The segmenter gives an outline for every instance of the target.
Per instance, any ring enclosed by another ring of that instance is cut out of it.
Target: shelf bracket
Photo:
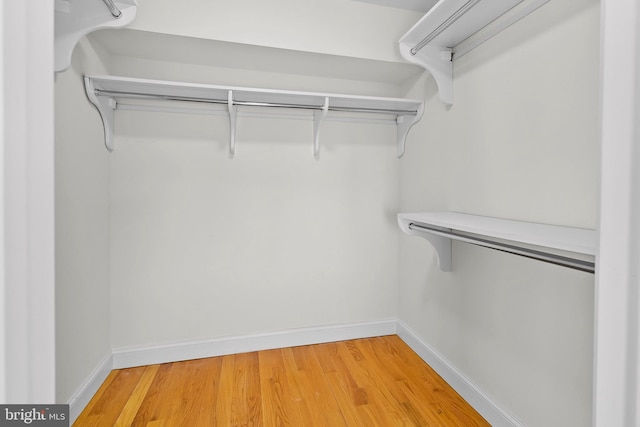
[[[234,105],[233,100],[233,91],[229,89],[228,94],[228,108],[230,124],[229,154],[229,158],[233,158],[235,154],[236,131],[237,115],[237,105]]]
[[[96,95],[96,89],[91,79],[85,75],[84,80],[86,93],[89,100],[97,109],[102,119],[104,131],[104,140],[106,148],[110,152],[114,150],[114,110],[116,109],[117,103],[113,97],[99,96]]]
[[[313,155],[316,160],[320,159],[319,158],[319,149],[320,151],[319,142],[319,136],[320,126],[322,122],[326,117],[328,112],[329,106],[329,97],[325,97],[324,103],[322,109],[323,110],[314,110],[313,115],[314,113],[313,121],[314,119],[314,128],[313,151]]]
[[[449,238],[438,235],[417,230],[411,227],[409,222],[398,217],[398,222],[399,226],[404,233],[424,238],[426,240],[433,246],[436,252],[438,266],[442,272],[452,272],[452,246],[451,239]]]
[[[411,46],[400,42],[400,54],[408,61],[419,65],[428,71],[433,76],[438,88],[439,97],[443,103],[449,106],[453,104],[453,63],[452,61],[453,49],[435,46],[425,46],[415,55],[411,53]]]
[[[119,28],[128,26],[135,19],[137,11],[137,0],[54,0],[55,13],[54,62],[54,72],[66,71],[71,65],[72,54],[76,45],[86,35],[98,30],[106,28]],[[114,14],[119,14],[117,18]]]
[[[437,254],[437,259],[438,265],[441,271],[446,272],[452,272],[452,244],[450,239],[443,237],[430,234],[422,233],[416,233],[421,237],[430,242],[434,248]]]
[[[548,0],[510,0],[492,1],[466,0],[441,0],[399,40],[399,49],[403,58],[424,68],[432,75],[438,87],[440,99],[448,106],[453,104],[453,61],[459,58],[550,1]]]
[[[408,133],[412,126],[420,120],[423,114],[424,108],[424,104],[421,104],[418,109],[416,115],[401,115],[397,116],[396,120],[397,126],[397,157],[402,158],[405,152],[406,141]]]

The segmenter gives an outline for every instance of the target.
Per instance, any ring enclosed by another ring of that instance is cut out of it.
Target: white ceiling
[[[418,11],[426,13],[429,10],[439,1],[437,0],[352,0],[365,3],[374,4],[382,6]]]

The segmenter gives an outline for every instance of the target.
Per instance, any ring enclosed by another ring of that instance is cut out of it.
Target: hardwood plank
[[[306,365],[306,361],[301,358],[297,362],[294,354],[295,350],[291,348],[282,349],[282,355],[289,386],[291,389],[292,396],[295,402],[296,410],[301,420],[305,420],[306,425],[310,427],[321,427],[322,425],[317,408],[314,404],[313,393],[313,387],[307,379],[302,371]]]
[[[397,364],[397,361],[386,357],[387,355],[376,346],[374,340],[361,343],[364,352],[376,367],[374,371],[378,377],[377,381],[386,384],[393,396],[401,405],[406,415],[415,425],[446,426],[450,422],[454,425],[452,421],[448,421],[439,406],[433,404],[433,395],[432,397],[425,386],[419,390],[423,392],[416,393],[416,385],[407,389],[407,383],[413,383],[414,379],[406,374]]]
[[[357,382],[366,390],[367,396],[366,406],[378,424],[374,425],[387,426],[397,426],[412,425],[398,402],[394,400],[385,384],[381,382],[376,382],[369,368],[370,361],[366,359],[354,341],[346,341],[339,344],[339,354],[345,362],[345,366],[352,374]]]
[[[189,361],[189,365],[190,371],[184,374],[187,377],[183,391],[183,408],[182,413],[183,418],[182,425],[189,426],[197,426],[201,425],[206,426],[214,425],[216,412],[214,402],[216,401],[219,391],[218,385],[222,374],[222,358],[210,358]]]
[[[100,415],[86,415],[78,418],[74,424],[74,426],[91,427],[97,427],[107,425],[103,421],[104,416]]]
[[[112,388],[111,385],[118,376],[118,371],[112,370],[94,395],[89,402],[85,407],[82,412],[78,418],[79,419],[84,416],[88,418],[93,409],[98,403],[102,401],[105,393]]]
[[[270,426],[299,426],[304,425],[305,420],[302,416],[301,409],[299,403],[302,399],[298,388],[293,385],[288,377],[281,349],[260,352],[260,372],[261,390],[263,398],[262,405],[262,410],[265,415],[264,424]]]
[[[255,427],[262,426],[262,414],[260,378],[258,352],[233,355],[234,358],[233,389],[231,397],[231,416],[229,426],[251,426]]]
[[[97,421],[90,421],[86,418],[92,418],[92,420],[99,420],[99,425],[113,425],[119,416],[144,372],[144,368],[132,368],[112,372],[91,401],[87,408],[83,411],[74,424],[78,426],[87,425]]]
[[[387,356],[387,366],[391,365],[399,369],[404,375],[399,382],[408,390],[412,390],[418,400],[429,403],[435,409],[442,426],[459,426],[463,427],[490,426],[485,420],[427,364],[397,336],[393,336],[386,340],[370,340],[371,345],[377,346],[381,350],[381,354]]]
[[[221,373],[219,381],[217,385],[218,388],[217,397],[215,401],[215,425],[219,426],[226,425],[230,425],[231,419],[232,398],[234,385],[233,382],[234,379],[233,374],[235,367],[235,361],[233,356],[223,356],[221,359]]]
[[[143,374],[121,412],[114,425],[118,427],[130,426],[134,419],[159,368],[159,365],[150,365],[144,369]]]
[[[291,349],[297,370],[298,381],[306,391],[306,398],[311,406],[313,420],[318,425],[328,427],[334,427],[347,426],[341,411],[335,403],[335,398],[333,392],[327,379],[324,375],[321,364],[315,352],[311,346],[296,347]]]
[[[375,426],[379,425],[374,415],[367,409],[368,399],[367,391],[357,383],[341,357],[339,349],[339,343],[332,343],[314,346],[314,350],[325,367],[329,371],[325,374],[332,390],[338,406],[348,426]]]
[[[168,389],[170,385],[169,380],[172,363],[168,363],[166,364],[161,364],[152,383],[147,392],[146,397],[139,409],[133,421],[132,426],[137,427],[145,427],[150,423],[154,421],[160,420],[160,412],[162,409],[163,401],[163,390]]]
[[[367,345],[369,340],[358,340],[351,345],[357,349],[357,353],[360,360],[359,364],[371,382],[373,387],[380,390],[387,404],[387,411],[396,416],[401,425],[421,426],[425,425],[434,426],[436,425],[427,417],[415,408],[398,386],[393,375],[390,374],[391,366],[385,361],[380,360],[379,356]]]
[[[130,426],[147,427],[273,427],[277,426],[314,427],[393,427],[397,426],[462,427],[488,426],[485,420],[452,389],[397,336],[382,337],[263,351],[112,371],[73,426],[82,427]]]

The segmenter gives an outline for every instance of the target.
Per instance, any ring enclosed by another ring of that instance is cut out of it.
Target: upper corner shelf
[[[423,112],[423,101],[414,99],[345,95],[225,86],[154,80],[109,76],[85,76],[85,88],[88,98],[98,109],[103,121],[105,133],[105,145],[109,150],[113,150],[113,130],[114,110],[119,107],[118,99],[144,99],[195,102],[202,104],[220,104],[225,106],[230,122],[229,155],[233,157],[235,149],[235,129],[238,106],[269,107],[312,110],[314,126],[313,153],[317,159],[319,152],[319,135],[320,125],[330,111],[342,111],[360,113],[394,115],[397,128],[398,158],[404,154],[406,137],[411,127],[420,120]],[[170,111],[147,104],[144,109],[154,111]]]
[[[54,71],[59,72],[69,69],[73,50],[80,39],[84,36],[96,30],[106,28],[119,28],[130,24],[135,18],[137,9],[136,0],[55,0],[55,58]]]
[[[400,54],[410,62],[420,65],[432,74],[438,86],[440,99],[446,104],[453,105],[453,60],[460,57],[549,1],[550,0],[441,0],[399,40]]]
[[[473,215],[451,212],[398,213],[398,225],[407,234],[423,237],[433,245],[438,255],[438,264],[442,271],[452,272],[451,240],[456,240],[522,256],[586,272],[594,273],[595,267],[594,258],[596,253],[597,235],[595,230],[509,220]]]

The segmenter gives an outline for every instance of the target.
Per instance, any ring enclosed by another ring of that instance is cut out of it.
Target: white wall
[[[102,125],[97,111],[88,101],[84,90],[83,73],[104,73],[106,69],[96,49],[84,38],[75,49],[71,66],[66,72],[56,74],[55,96],[56,126],[55,132],[56,250],[56,348],[57,402],[69,402],[111,353],[109,263],[109,156],[104,144]],[[103,58],[108,59],[104,52],[100,52]]]
[[[398,243],[395,217],[399,204],[399,162],[395,155],[396,128],[392,125],[328,122],[322,127],[320,160],[314,160],[311,149],[313,124],[310,120],[240,117],[238,121],[236,157],[229,160],[227,152],[229,126],[227,117],[124,111],[116,112],[116,149],[111,155],[111,260],[113,347],[117,349],[327,325],[395,318],[397,314],[397,259]],[[113,61],[114,74],[223,84],[300,89],[303,85],[334,93],[350,86],[351,82],[314,77],[257,72],[242,74],[234,70],[118,58]],[[383,85],[368,84],[369,92],[390,91]]]
[[[403,211],[448,210],[513,219],[590,228],[597,226],[599,169],[598,102],[599,34],[599,2],[591,0],[575,0],[564,2],[552,2],[454,63],[454,107],[447,109],[435,98],[435,83],[427,77],[414,86],[409,95],[428,97],[424,119],[411,134],[401,168],[402,204]],[[528,426],[583,426],[591,424],[591,408],[594,276],[464,244],[453,244],[454,272],[444,274],[437,269],[434,252],[425,240],[404,236],[401,245],[400,318],[444,358]]]

